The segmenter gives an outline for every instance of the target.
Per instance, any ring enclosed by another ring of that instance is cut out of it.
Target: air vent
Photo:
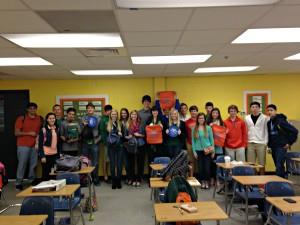
[[[127,54],[125,48],[94,48],[90,49],[79,49],[79,51],[87,57],[111,57],[126,56]]]

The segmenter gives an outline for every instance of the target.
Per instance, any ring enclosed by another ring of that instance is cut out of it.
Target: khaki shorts
[[[248,143],[247,150],[247,161],[250,162],[256,163],[256,158],[258,162],[259,165],[265,166],[266,160],[266,145],[264,144],[252,143]]]
[[[192,145],[187,142],[186,143],[187,150],[188,156],[189,163],[190,162],[194,162],[195,160],[192,148]]]

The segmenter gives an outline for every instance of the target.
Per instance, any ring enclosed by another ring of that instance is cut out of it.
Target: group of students
[[[103,146],[104,160],[103,164],[105,181],[107,177],[106,168],[109,160],[113,189],[122,188],[121,181],[123,163],[125,164],[126,176],[126,184],[139,187],[144,173],[145,157],[148,156],[148,167],[155,157],[167,156],[173,159],[182,151],[187,151],[189,158],[190,166],[198,168],[198,178],[203,189],[208,189],[215,176],[216,170],[213,160],[220,155],[229,155],[232,160],[255,162],[257,160],[260,165],[265,166],[266,160],[266,150],[268,146],[272,149],[272,154],[276,168],[276,174],[285,177],[285,154],[287,150],[294,141],[287,135],[292,126],[283,114],[277,114],[275,105],[271,104],[267,106],[268,117],[261,113],[261,106],[259,102],[251,102],[250,107],[251,113],[243,119],[238,116],[239,111],[237,105],[229,105],[228,110],[229,117],[223,121],[220,110],[214,106],[212,102],[206,102],[205,107],[206,113],[198,112],[198,107],[194,105],[189,107],[184,103],[179,104],[178,98],[174,107],[168,110],[161,109],[159,99],[155,100],[155,105],[151,108],[151,98],[148,94],[142,97],[143,108],[139,111],[135,110],[130,111],[126,108],[122,108],[119,112],[110,105],[105,105],[102,117],[95,116],[95,106],[91,103],[86,104],[86,116],[82,117],[80,122],[76,118],[76,109],[71,107],[67,109],[65,118],[63,117],[61,105],[53,105],[53,111],[47,114],[44,121],[37,113],[37,103],[28,103],[26,114],[18,117],[15,124],[15,134],[17,138],[17,151],[18,163],[16,185],[16,189],[22,189],[24,174],[29,163],[29,181],[35,181],[35,170],[39,155],[42,165],[42,177],[45,181],[50,178],[49,174],[57,159],[60,155],[65,154],[76,156],[80,154],[88,157],[95,168],[92,178],[95,185],[99,184],[98,168],[99,162],[99,145]],[[146,126],[160,125],[162,132],[162,143],[156,144],[149,144],[146,140]],[[225,127],[226,137],[222,145],[215,144],[215,135],[212,127],[215,125]],[[134,138],[137,147],[134,152],[128,150],[128,146]]]

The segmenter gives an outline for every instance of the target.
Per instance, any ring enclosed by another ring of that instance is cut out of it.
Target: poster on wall
[[[266,114],[266,106],[271,103],[271,91],[244,91],[244,111],[246,115],[251,113],[250,110],[250,103],[254,101],[259,102],[261,105],[261,112],[265,114]]]
[[[86,116],[86,105],[90,102],[94,104],[95,106],[95,114],[99,116],[102,116],[103,109],[106,104],[108,104],[108,95],[72,95],[68,96],[56,96],[56,103],[61,105],[63,110],[64,116],[66,116],[66,112],[68,108],[72,107],[76,109],[76,115],[78,120],[82,120],[81,119],[85,114]]]

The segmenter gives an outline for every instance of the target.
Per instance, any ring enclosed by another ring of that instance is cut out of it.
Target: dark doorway
[[[3,162],[6,167],[8,178],[12,179],[16,177],[17,162],[16,149],[16,139],[14,135],[14,125],[16,118],[20,115],[24,115],[26,106],[29,101],[29,90],[0,90],[0,161]]]

